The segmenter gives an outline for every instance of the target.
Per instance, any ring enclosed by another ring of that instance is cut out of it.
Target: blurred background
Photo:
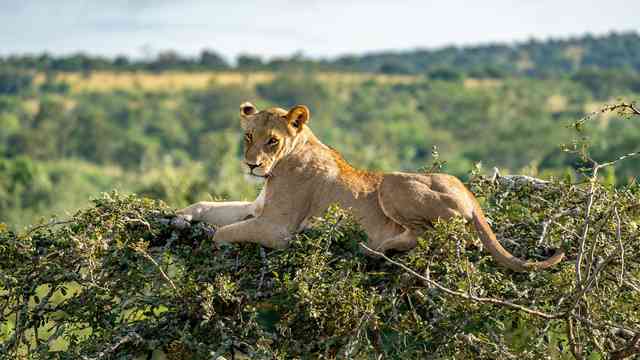
[[[521,173],[540,177],[573,176],[580,162],[559,147],[575,137],[569,123],[616,101],[633,101],[640,98],[640,2],[623,1],[446,1],[242,1],[85,1],[77,0],[0,2],[0,221],[16,229],[54,215],[63,217],[88,204],[89,199],[113,188],[164,200],[176,208],[198,200],[252,198],[258,186],[246,180],[240,159],[242,153],[238,114],[239,104],[248,99],[260,107],[308,104],[312,113],[311,127],[324,142],[338,149],[355,166],[381,170],[418,170],[432,163],[436,152],[446,171],[464,178],[475,168],[487,172],[496,166],[504,173]],[[640,125],[613,115],[598,117],[585,131],[596,159],[610,159],[639,148]],[[640,172],[640,162],[631,159],[605,174],[615,183],[626,183]]]

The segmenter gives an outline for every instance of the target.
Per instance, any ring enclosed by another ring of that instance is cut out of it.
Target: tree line
[[[154,56],[140,59],[123,56],[109,57],[79,53],[75,54],[55,56],[45,53],[33,55],[11,55],[0,58],[0,66],[43,71],[63,71],[86,72],[104,70],[116,71],[219,70],[260,70],[269,71],[295,68],[313,70],[351,71],[393,74],[427,74],[436,78],[454,78],[462,76],[481,78],[500,78],[508,76],[524,76],[542,78],[579,72],[583,70],[612,70],[634,73],[640,72],[640,34],[633,32],[613,32],[602,36],[587,35],[565,39],[530,40],[514,44],[495,43],[473,46],[450,46],[434,49],[421,49],[393,52],[387,51],[358,55],[345,55],[330,59],[316,59],[305,56],[301,53],[267,59],[255,54],[240,54],[233,62],[211,49],[203,50],[198,56],[183,56],[174,51],[162,51]]]

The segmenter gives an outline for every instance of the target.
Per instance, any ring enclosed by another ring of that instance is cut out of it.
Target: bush
[[[427,77],[433,80],[454,81],[458,81],[464,78],[464,75],[460,72],[452,68],[444,67],[439,67],[441,68],[436,68],[427,72]]]
[[[29,91],[32,87],[33,79],[33,75],[25,71],[6,67],[0,67],[0,95],[17,95]]]
[[[499,268],[490,256],[474,245],[475,235],[458,220],[436,223],[414,251],[378,259],[363,256],[358,246],[366,237],[346,211],[333,207],[308,230],[296,236],[287,250],[266,250],[256,245],[214,245],[210,240],[215,229],[201,222],[182,229],[170,226],[173,211],[160,202],[112,193],[94,201],[94,205],[67,220],[38,225],[23,234],[0,230],[0,303],[5,305],[0,315],[0,353],[12,358],[129,358],[161,351],[171,358],[207,359],[244,354],[252,358],[424,358],[493,358],[518,357],[535,359],[544,357],[565,358],[573,354],[593,354],[591,358],[602,358],[634,344],[640,322],[638,291],[640,272],[640,245],[637,240],[640,217],[640,188],[635,184],[617,190],[596,182],[577,184],[561,181],[521,184],[505,177],[496,181],[476,176],[469,186],[483,199],[490,219],[512,253],[530,258],[547,257],[549,247],[563,247],[569,258],[553,270],[522,274]],[[577,262],[581,271],[580,279],[575,272]]]

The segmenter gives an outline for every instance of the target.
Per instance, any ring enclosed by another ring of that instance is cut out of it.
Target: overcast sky
[[[432,48],[447,45],[461,45],[494,42],[522,41],[531,38],[544,39],[549,37],[564,38],[586,33],[603,34],[613,31],[640,31],[640,0],[474,0],[451,0],[439,1],[417,0],[341,0],[307,1],[263,0],[206,1],[192,0],[106,0],[102,1],[76,0],[0,0],[0,54],[49,52],[56,54],[81,51],[93,54],[113,55],[122,54],[139,57],[170,49],[189,55],[197,54],[204,48],[213,49],[231,59],[239,53],[250,53],[264,56],[287,55],[300,51],[306,55],[317,57],[391,49]]]

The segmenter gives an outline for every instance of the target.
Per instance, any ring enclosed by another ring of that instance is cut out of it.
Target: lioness
[[[256,242],[271,248],[285,248],[292,235],[302,229],[309,219],[321,215],[333,203],[351,209],[356,219],[368,235],[368,247],[383,252],[390,249],[405,251],[416,246],[417,238],[435,220],[460,216],[474,224],[484,245],[499,264],[515,271],[539,270],[555,265],[565,256],[561,251],[545,261],[527,262],[515,257],[500,245],[488,224],[475,196],[455,177],[444,174],[426,174],[395,172],[386,174],[355,169],[343,159],[338,152],[322,143],[309,128],[310,111],[306,106],[298,105],[287,111],[280,108],[272,108],[260,111],[251,103],[245,102],[240,107],[241,126],[245,132],[245,148],[244,159],[251,175],[264,178],[267,182],[254,202],[199,202],[177,212],[188,220],[197,220],[220,226],[214,236],[214,241],[239,242]]]

